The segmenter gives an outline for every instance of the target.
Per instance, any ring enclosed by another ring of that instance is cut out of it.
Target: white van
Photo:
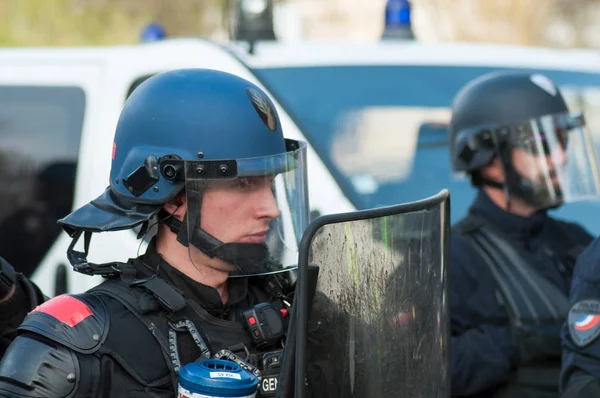
[[[593,118],[600,115],[600,54],[593,52],[459,44],[427,45],[415,42],[380,42],[357,44],[257,43],[254,54],[248,54],[244,44],[233,43],[225,47],[200,39],[172,39],[129,46],[81,48],[0,49],[0,172],[0,255],[28,274],[49,295],[65,292],[82,292],[100,281],[71,271],[65,254],[71,239],[56,226],[55,220],[98,196],[107,187],[113,136],[120,109],[130,92],[148,76],[170,69],[193,67],[217,69],[240,75],[267,89],[278,107],[286,136],[308,141],[310,209],[317,215],[398,203],[422,198],[445,188],[451,188],[453,220],[463,215],[474,193],[465,179],[450,172],[444,124],[449,120],[449,106],[456,91],[469,80],[492,69],[525,68],[545,73],[565,89],[572,106],[586,110],[591,124],[600,132],[600,123]],[[90,258],[94,263],[135,257],[141,246],[133,230],[93,235]],[[598,234],[600,225],[584,215],[590,208],[566,208],[560,211]]]

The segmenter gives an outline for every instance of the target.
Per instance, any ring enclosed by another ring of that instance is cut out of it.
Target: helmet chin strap
[[[205,231],[198,227],[194,229],[191,240],[188,233],[188,216],[187,212],[181,222],[176,217],[170,217],[163,222],[177,235],[177,242],[188,248],[190,243],[196,248],[211,258],[218,258],[223,260],[238,267],[238,271],[232,272],[230,276],[259,274],[269,272],[268,266],[269,262],[269,251],[266,244],[244,243],[226,243],[222,242]],[[200,225],[199,214],[197,216],[191,215],[196,219],[193,225]]]
[[[510,162],[504,162],[504,168],[506,179],[505,183],[498,182],[481,176],[478,178],[478,182],[486,186],[496,189],[503,190],[505,197],[507,210],[511,209],[511,197],[518,197],[534,208],[540,210],[557,208],[562,204],[560,200],[557,204],[550,204],[549,192],[546,197],[542,197],[540,190],[536,191],[534,184],[531,180],[522,177],[514,168]]]
[[[481,185],[489,187],[493,189],[502,190],[504,193],[507,211],[510,211],[511,205],[511,196],[508,191],[506,183],[503,183],[483,177],[479,176],[476,181]]]
[[[532,180],[525,178],[513,167],[511,151],[507,149],[501,151],[501,160],[504,167],[506,186],[505,191],[507,195],[520,198],[537,210],[544,210],[559,207],[562,203],[562,196],[560,190],[557,192],[559,200],[553,203],[549,190],[543,189],[536,189],[536,185]]]

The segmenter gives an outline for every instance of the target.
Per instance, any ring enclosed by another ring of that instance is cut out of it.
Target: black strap
[[[188,305],[182,293],[177,291],[162,279],[155,276],[151,277],[146,279],[136,280],[130,283],[130,287],[140,287],[152,293],[154,297],[158,299],[162,306],[171,313],[177,312],[183,309]]]
[[[113,262],[98,264],[88,261],[87,257],[92,236],[92,232],[88,231],[78,230],[72,234],[72,240],[67,250],[67,257],[74,271],[89,275],[99,275],[107,278],[110,277],[114,277],[120,275],[131,279],[135,274],[135,270],[128,264]],[[83,233],[84,237],[84,252],[74,250],[74,248]]]
[[[141,291],[131,287],[119,280],[109,280],[91,289],[93,293],[101,293],[110,297],[118,301],[126,307],[138,320],[144,324],[154,337],[160,346],[162,353],[171,375],[174,391],[178,390],[178,373],[175,369],[171,360],[168,339],[160,330],[148,314],[143,314],[142,310],[139,306],[140,295]]]
[[[502,183],[483,177],[479,175],[476,179],[476,180],[479,185],[483,185],[500,190],[504,191],[506,188],[506,184]]]
[[[516,329],[519,351],[519,362],[515,377],[515,383],[522,387],[553,391],[558,388],[558,370],[555,363],[547,368],[540,364],[541,358],[546,358],[552,363],[554,357],[560,355],[560,342],[558,329],[564,321],[568,312],[569,304],[567,294],[553,284],[532,267],[510,243],[502,232],[495,226],[480,219],[467,234],[472,246],[484,261],[497,283],[501,295]],[[536,360],[532,367],[531,360]]]
[[[567,294],[554,285],[528,264],[496,227],[485,222],[481,222],[467,234],[471,236],[470,242],[484,261],[496,281],[509,310],[516,320],[520,322],[524,320],[538,322],[551,320],[562,322],[566,316],[569,307]]]

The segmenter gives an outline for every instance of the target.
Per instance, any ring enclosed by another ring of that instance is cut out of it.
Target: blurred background
[[[47,46],[92,45],[134,43],[138,41],[141,29],[151,20],[162,24],[169,36],[204,36],[220,42],[230,38],[232,0],[0,0],[0,46]],[[490,42],[558,47],[600,47],[600,0],[412,0],[413,28],[416,37],[423,42],[455,41]],[[274,12],[276,34],[280,40],[371,40],[379,38],[384,27],[385,0],[276,0]]]

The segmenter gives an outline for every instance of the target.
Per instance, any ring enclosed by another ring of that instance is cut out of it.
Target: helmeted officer
[[[262,359],[281,356],[293,279],[290,271],[297,262],[297,242],[307,223],[305,143],[284,139],[274,104],[258,86],[238,77],[214,70],[186,69],[160,73],[141,84],[129,97],[119,119],[114,140],[109,187],[101,196],[59,221],[74,240],[67,254],[76,271],[103,276],[108,280],[84,294],[59,296],[37,307],[26,318],[0,364],[0,396],[41,397],[175,397],[178,372],[182,365],[204,358],[215,357],[233,360],[264,378],[277,376],[276,361]],[[91,233],[135,229],[139,237],[156,232],[144,255],[124,263],[95,264],[86,259]],[[83,236],[85,251],[75,251],[75,242]]]
[[[600,238],[597,239],[587,247],[580,256],[575,266],[570,295],[570,308],[567,320],[561,332],[564,350],[563,351],[561,379],[562,398],[587,398],[600,396],[600,323]]]
[[[488,397],[557,397],[561,349],[559,332],[568,310],[567,298],[573,266],[578,255],[593,238],[581,226],[552,218],[547,213],[548,209],[556,208],[566,201],[598,194],[598,171],[582,115],[571,115],[557,86],[543,74],[521,72],[493,72],[475,79],[462,88],[453,101],[449,138],[453,170],[467,173],[479,192],[466,217],[453,227],[451,241],[450,292],[451,318],[451,364],[453,396]]]

